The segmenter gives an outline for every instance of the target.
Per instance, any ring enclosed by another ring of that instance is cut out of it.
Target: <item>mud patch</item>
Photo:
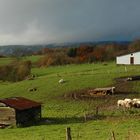
[[[129,96],[127,95],[132,95],[132,96],[137,94],[138,93],[133,91],[133,86],[132,82],[134,81],[131,81],[131,82],[127,80],[128,76],[126,77],[122,77],[114,79],[115,80],[115,84],[110,86],[115,87],[115,91],[114,94],[110,95],[112,94],[106,94],[103,92],[99,92],[96,94],[92,94],[88,91],[94,91],[95,88],[91,88],[79,90],[76,90],[69,93],[64,94],[63,98],[64,97],[66,99],[76,99],[74,100],[81,99],[95,99],[99,98],[102,99],[100,98],[106,99],[113,96],[119,96],[126,97],[126,95]]]
[[[128,81],[128,76],[126,77],[122,77],[114,79],[115,80],[115,84],[114,85],[116,89],[115,94],[133,94],[137,93],[133,91],[133,86],[132,82]]]
[[[107,95],[102,92],[100,92],[96,94],[90,94],[89,90],[90,91],[95,89],[91,89],[90,87],[90,89],[76,90],[66,94],[64,94],[64,98],[66,99],[70,98],[68,99],[76,99],[74,100],[81,99],[81,100],[85,99],[83,100],[88,99],[94,99],[101,98],[99,99],[103,98],[104,99],[109,97],[112,95]]]

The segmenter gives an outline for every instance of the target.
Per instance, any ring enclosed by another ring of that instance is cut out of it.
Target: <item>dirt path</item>
[[[116,94],[128,94],[132,92],[132,82],[128,81],[127,82],[127,77],[123,77],[121,78],[116,78],[115,81],[115,85],[114,85],[116,88]]]

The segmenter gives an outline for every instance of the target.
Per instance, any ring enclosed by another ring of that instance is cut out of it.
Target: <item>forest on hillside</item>
[[[46,67],[60,65],[73,64],[92,63],[105,62],[110,61],[114,61],[116,57],[117,56],[133,52],[140,51],[140,40],[139,40],[129,43],[121,43],[113,42],[97,44],[89,43],[83,43],[78,45],[80,46],[74,46],[74,45],[67,47],[69,46],[53,47],[44,47],[39,50],[36,51],[31,53],[22,52],[23,46],[22,49],[18,48],[18,49],[12,57],[17,58],[10,62],[12,63],[10,63],[2,66],[0,66],[0,80],[7,81],[20,81],[26,79],[30,74],[31,76],[31,68],[34,67]],[[31,62],[30,60],[23,61],[19,58],[22,56],[26,56],[28,55],[38,55],[40,56],[35,62]],[[3,57],[8,57],[6,56],[0,56]]]
[[[39,55],[38,54],[45,56],[39,60],[37,65],[39,66],[43,66],[58,65],[70,64],[75,63],[73,64],[87,63],[91,63],[111,61],[115,60],[116,56],[122,55],[133,52],[140,51],[140,40],[137,40],[130,43],[119,43],[115,42],[98,44],[82,44],[78,46],[80,47],[64,47],[66,46],[59,48],[44,48],[41,50],[35,53],[35,54]]]

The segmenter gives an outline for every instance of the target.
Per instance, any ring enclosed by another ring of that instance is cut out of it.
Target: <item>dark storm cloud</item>
[[[29,44],[42,43],[59,42],[86,41],[109,40],[131,40],[140,37],[140,7],[139,9],[140,1],[138,0],[77,0],[0,0],[0,44]]]

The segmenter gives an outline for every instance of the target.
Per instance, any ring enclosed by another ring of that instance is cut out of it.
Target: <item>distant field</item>
[[[140,66],[117,66],[112,62],[105,64],[100,63],[94,64],[86,64],[72,65],[60,66],[44,68],[33,68],[31,72],[37,76],[34,80],[27,80],[20,82],[15,83],[3,82],[0,83],[0,96],[1,98],[17,96],[21,96],[29,98],[38,101],[42,101],[42,112],[43,118],[49,119],[49,123],[42,124],[25,128],[20,128],[6,129],[0,130],[0,140],[40,140],[65,140],[65,128],[70,126],[72,130],[72,136],[73,140],[102,140],[111,139],[111,131],[115,131],[116,139],[118,140],[129,139],[133,140],[140,139],[140,126],[139,124],[140,120],[139,116],[140,114],[140,110],[134,109],[125,112],[122,110],[118,110],[116,106],[117,99],[118,100],[126,97],[130,98],[135,97],[140,97],[140,81],[131,82],[126,86],[130,86],[132,91],[137,92],[137,94],[129,93],[125,95],[118,95],[110,96],[106,98],[97,98],[90,100],[76,100],[63,97],[64,95],[76,90],[82,90],[80,89],[90,88],[110,86],[115,84],[114,78],[125,76],[134,75],[140,75]],[[101,115],[100,119],[84,122],[84,114],[87,113],[95,112],[96,106],[99,106],[99,114]],[[30,57],[24,58],[35,62],[40,56]],[[28,92],[28,88],[36,86],[38,90],[35,92]],[[58,82],[62,77],[65,81],[66,79],[66,83],[60,85]],[[126,92],[128,87],[125,87]]]
[[[29,60],[34,63],[35,62],[36,62],[43,56],[41,55],[35,55],[31,56],[26,56],[21,58],[24,60]]]
[[[20,57],[19,59],[24,61],[25,60],[29,60],[33,63],[38,61],[42,56],[40,55],[36,55],[34,56],[30,56]],[[3,65],[8,64],[16,59],[17,58],[11,57],[7,57],[3,58],[0,58],[0,65]]]
[[[0,65],[5,65],[9,63],[14,59],[12,58],[0,58]]]

